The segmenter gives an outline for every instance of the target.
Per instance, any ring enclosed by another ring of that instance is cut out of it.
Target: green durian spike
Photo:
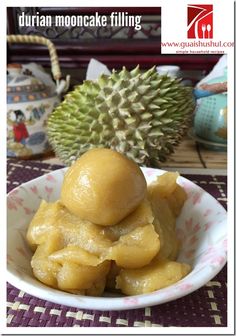
[[[120,71],[113,70],[111,75],[101,75],[95,83],[87,79],[66,95],[64,100],[50,115],[47,124],[47,129],[49,141],[58,157],[65,163],[69,165],[81,155],[92,147],[108,147],[120,151],[140,164],[145,166],[156,165],[170,155],[185,133],[191,120],[195,106],[195,102],[191,88],[185,87],[181,84],[182,80],[158,75],[155,66],[144,72],[138,66],[129,72],[125,67]]]

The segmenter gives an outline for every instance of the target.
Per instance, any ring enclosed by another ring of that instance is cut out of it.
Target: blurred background
[[[64,73],[73,73],[72,83],[79,82],[84,79],[87,66],[92,57],[106,64],[110,69],[115,68],[121,68],[123,65],[130,69],[139,64],[144,69],[152,67],[154,65],[170,65],[175,64],[181,68],[181,77],[189,79],[194,84],[207,74],[218,61],[219,56],[215,55],[161,55],[161,7],[129,8],[87,8],[31,7],[13,7],[8,9],[8,34],[22,34],[43,36],[52,40],[56,47],[59,57],[61,67]],[[107,27],[47,27],[18,27],[18,17],[23,12],[27,15],[34,15],[38,12],[41,15],[51,15],[52,17],[56,15],[93,15],[96,11],[100,14],[109,16],[114,10],[117,12],[127,12],[131,15],[142,15],[142,29],[138,31],[131,27],[112,27],[108,24]],[[8,63],[13,62],[21,63],[38,62],[42,65],[50,68],[50,61],[47,48],[42,46],[32,45],[14,45],[8,46]]]
[[[129,8],[123,8],[55,7],[9,7],[7,11],[8,21],[7,34],[22,35],[36,35],[50,39],[56,47],[63,78],[71,74],[70,89],[76,84],[81,83],[85,78],[89,61],[93,58],[105,64],[110,70],[114,68],[119,69],[125,66],[130,70],[139,64],[142,69],[147,69],[155,65],[174,65],[179,67],[178,76],[182,78],[185,85],[194,86],[208,74],[219,60],[221,55],[191,55],[177,54],[169,55],[161,54],[161,8],[157,7]],[[142,15],[142,28],[138,31],[131,27],[111,27],[108,23],[107,27],[19,27],[18,18],[23,12],[27,15],[51,15],[52,19],[56,15],[92,15],[96,13],[109,16],[112,11],[121,12],[127,12],[131,15]],[[185,137],[174,153],[170,155],[167,161],[161,165],[166,168],[203,168],[226,169],[226,149],[205,146],[190,134]],[[51,64],[47,46],[36,44],[8,43],[7,57],[8,63],[14,63],[27,64],[32,62],[42,65],[49,74],[51,70]]]

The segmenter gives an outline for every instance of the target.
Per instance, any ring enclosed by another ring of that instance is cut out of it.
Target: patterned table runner
[[[17,289],[10,284],[7,284],[7,325],[11,327],[123,327],[166,327],[170,326],[183,327],[223,327],[227,326],[227,270],[225,266],[222,271],[211,281],[201,288],[193,293],[174,301],[156,306],[133,310],[105,312],[93,310],[84,310],[65,306],[39,299]],[[8,177],[7,186],[8,192],[23,183],[54,170],[61,168],[61,166],[42,163],[31,161],[24,161],[9,159],[8,162],[7,173]],[[193,175],[183,175],[200,186],[212,195],[226,208],[227,176]]]

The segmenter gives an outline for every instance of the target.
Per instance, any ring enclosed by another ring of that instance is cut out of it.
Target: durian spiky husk
[[[91,148],[96,147],[105,147],[113,149],[125,154],[141,165],[151,166],[158,166],[158,162],[163,161],[173,150],[175,145],[177,145],[188,127],[195,105],[192,89],[182,86],[179,79],[158,75],[154,67],[145,72],[141,72],[138,66],[130,72],[125,67],[119,72],[114,70],[110,76],[101,75],[97,82],[87,80],[67,94],[63,102],[53,111],[48,120],[48,134],[49,140],[57,156],[65,163],[69,165],[78,157]]]

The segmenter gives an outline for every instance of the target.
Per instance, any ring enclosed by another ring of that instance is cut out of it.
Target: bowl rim
[[[196,282],[192,282],[192,286],[184,290],[174,291],[176,292],[170,290],[180,283],[191,275],[192,271],[185,277],[176,283],[162,289],[149,293],[131,296],[109,297],[100,297],[86,296],[69,293],[58,290],[45,285],[36,279],[33,279],[33,283],[30,283],[26,280],[19,278],[16,272],[7,265],[7,281],[17,288],[35,297],[58,304],[76,308],[105,311],[128,310],[163,304],[183,297],[195,291],[203,286],[220,272],[227,262],[227,257],[225,256],[223,263],[219,264],[211,271],[202,273],[201,279]],[[41,179],[45,179],[49,175],[60,172],[65,172],[69,167],[63,167],[55,170],[24,183],[11,190],[7,195],[7,199],[15,190],[37,181],[38,183]],[[205,194],[217,203],[217,205],[226,216],[226,224],[227,222],[227,212],[223,206],[210,194],[198,185],[184,177],[180,175],[178,178],[184,181],[187,181],[196,186]],[[153,170],[159,173],[164,173],[167,171],[161,169],[146,167],[141,167],[143,172]],[[169,297],[160,295],[165,292],[167,288],[170,293]],[[227,227],[224,234],[227,238]]]
[[[8,278],[8,282],[12,285],[28,294],[43,300],[70,307],[93,310],[106,311],[128,310],[142,308],[150,306],[158,305],[179,299],[199,289],[216,276],[226,264],[226,258],[224,262],[210,274],[208,273],[202,276],[202,280],[198,282],[193,286],[183,292],[179,290],[178,293],[172,292],[168,298],[164,297],[158,300],[157,295],[163,293],[168,287],[168,290],[174,287],[177,283],[181,285],[181,280],[174,284],[165,288],[155,291],[151,293],[131,296],[111,297],[101,297],[85,296],[68,293],[49,287],[40,283],[44,288],[40,288],[29,283],[24,280],[20,280],[15,274],[8,269],[7,272]],[[123,304],[125,299],[127,299],[127,305]],[[76,299],[67,303],[70,298]],[[47,292],[47,297],[45,297],[45,289]],[[135,300],[135,304],[132,303],[133,299]],[[55,294],[59,295],[58,299]],[[80,302],[80,298],[84,300]]]

